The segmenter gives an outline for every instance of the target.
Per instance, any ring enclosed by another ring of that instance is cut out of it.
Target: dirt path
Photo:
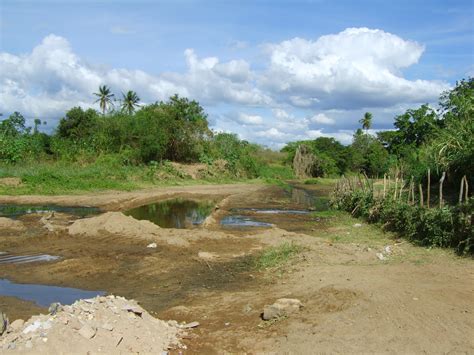
[[[162,230],[163,238],[172,235],[190,239],[186,246],[159,243],[156,249],[146,248],[147,242],[131,237],[102,233],[72,237],[63,232],[53,233],[35,229],[41,216],[30,216],[22,219],[28,230],[18,237],[0,232],[0,250],[20,254],[35,252],[61,256],[62,260],[51,263],[19,264],[0,264],[0,277],[19,282],[59,285],[91,290],[99,290],[137,300],[146,310],[162,319],[174,319],[188,322],[197,321],[201,324],[184,341],[189,353],[258,352],[289,353],[474,353],[474,262],[456,257],[450,251],[419,248],[385,235],[377,227],[366,225],[343,214],[320,213],[299,215],[245,213],[262,221],[273,223],[277,227],[236,230],[221,228],[217,222],[233,208],[298,208],[298,202],[288,193],[279,188],[253,185],[220,185],[184,187],[127,193],[54,197],[2,197],[0,201],[89,205],[115,210],[153,200],[180,195],[196,198],[219,197],[221,209],[215,212],[215,223],[196,230]],[[305,250],[283,266],[267,270],[257,270],[254,265],[262,250],[286,242],[295,242]],[[260,315],[264,307],[283,297],[300,299],[305,307],[300,311],[275,322],[263,322]],[[2,308],[13,319],[39,311],[35,306],[0,297]],[[375,254],[384,251],[390,245],[390,251],[383,262]]]

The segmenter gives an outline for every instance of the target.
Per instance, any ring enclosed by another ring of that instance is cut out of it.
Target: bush
[[[472,222],[474,207],[474,201],[473,197],[467,203],[456,206],[446,206],[442,208],[424,208],[389,198],[374,198],[372,190],[342,188],[338,186],[332,196],[330,204],[333,208],[350,212],[355,216],[365,218],[371,223],[381,223],[385,229],[393,231],[418,244],[426,246],[449,247],[455,248],[460,254],[474,254],[474,235]]]

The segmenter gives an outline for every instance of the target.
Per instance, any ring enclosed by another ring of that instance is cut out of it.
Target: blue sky
[[[389,129],[395,115],[426,102],[435,104],[440,92],[450,87],[458,80],[474,75],[474,1],[464,1],[289,1],[13,1],[3,0],[1,4],[0,43],[0,110],[5,113],[18,110],[30,119],[37,117],[47,121],[50,130],[69,106],[92,106],[92,93],[99,84],[109,84],[116,93],[133,88],[146,103],[165,99],[175,92],[197,100],[204,106],[214,129],[238,133],[243,138],[276,148],[291,140],[333,136],[347,144],[364,111],[374,112],[373,130]]]

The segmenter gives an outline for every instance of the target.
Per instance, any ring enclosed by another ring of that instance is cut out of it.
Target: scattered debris
[[[24,325],[24,320],[20,319],[18,319],[14,321],[10,324],[10,326],[13,330],[17,330],[21,329]]]
[[[186,323],[187,324],[178,325],[180,329],[181,328],[184,329],[195,328],[199,326],[200,324],[199,322],[195,321],[194,322]]]
[[[376,256],[379,260],[384,261],[388,259],[381,253],[376,253]]]
[[[270,320],[276,318],[283,317],[300,310],[303,306],[300,300],[296,299],[281,298],[277,300],[274,304],[265,306],[264,311],[262,317],[265,320]]]
[[[159,353],[174,348],[183,348],[178,339],[186,335],[184,330],[179,328],[194,328],[200,324],[196,322],[190,323],[182,327],[170,322],[165,322],[155,318],[138,305],[135,301],[111,295],[80,300],[71,305],[62,306],[58,303],[52,304],[50,308],[51,314],[34,316],[27,321],[17,320],[10,325],[4,321],[5,331],[4,335],[0,338],[0,352],[8,350],[23,351],[27,350],[37,353],[57,353],[59,348],[61,353],[96,353],[99,347],[103,353],[117,353],[117,347],[128,353]],[[7,318],[2,314],[4,320]]]
[[[56,302],[54,303],[52,303],[48,309],[48,311],[51,315],[55,315],[61,308],[62,307],[60,303]]]
[[[392,253],[392,249],[391,246],[385,246],[384,251],[386,254],[390,255]]]
[[[78,333],[86,339],[90,339],[93,338],[96,334],[96,329],[87,324],[85,324],[79,329]]]
[[[8,318],[5,313],[1,312],[0,313],[0,335],[1,335],[7,330],[9,323],[9,322]]]
[[[153,243],[148,244],[147,247],[148,248],[157,248],[157,244],[153,242]]]
[[[352,226],[357,228],[362,227],[362,224],[360,223],[356,223]]]

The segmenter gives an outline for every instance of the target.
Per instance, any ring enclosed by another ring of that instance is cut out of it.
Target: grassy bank
[[[122,190],[127,191],[158,186],[168,186],[200,184],[247,183],[276,183],[282,179],[293,176],[290,167],[274,165],[265,166],[256,178],[248,178],[226,170],[218,171],[211,169],[205,170],[204,176],[193,177],[178,166],[169,164],[151,165],[124,165],[110,159],[100,159],[92,163],[46,162],[11,165],[7,164],[0,166],[0,178],[16,178],[19,184],[0,184],[0,194],[9,195],[43,194],[47,195],[64,194],[77,194],[81,193],[108,190]]]

